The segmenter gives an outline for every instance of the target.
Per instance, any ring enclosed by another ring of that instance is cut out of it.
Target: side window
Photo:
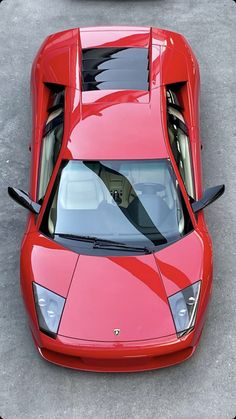
[[[55,165],[60,151],[63,137],[64,113],[64,92],[60,92],[53,95],[52,107],[49,108],[49,112],[44,131],[43,140],[42,138],[41,157],[39,171],[38,194],[38,202],[42,201],[45,195],[47,188],[49,182]]]
[[[173,106],[168,100],[168,130],[170,143],[174,157],[183,181],[185,185],[186,190],[189,196],[194,199],[195,195],[193,173],[191,152],[189,139],[188,135],[188,131],[182,114],[180,110],[179,104],[173,103]]]

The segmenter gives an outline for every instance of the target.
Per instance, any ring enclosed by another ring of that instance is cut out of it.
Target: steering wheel
[[[153,194],[157,192],[162,192],[166,189],[165,186],[159,183],[149,182],[145,182],[147,183],[137,183],[133,185],[134,189],[140,191],[144,194]]]

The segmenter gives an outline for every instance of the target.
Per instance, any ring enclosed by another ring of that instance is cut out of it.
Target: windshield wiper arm
[[[99,237],[88,236],[78,235],[66,233],[56,233],[55,235],[59,236],[59,237],[73,240],[89,242],[92,242],[100,244],[105,243],[105,244],[118,245],[125,246],[125,244],[120,242],[113,241],[108,239],[98,238]]]
[[[148,247],[139,247],[128,245],[122,243],[114,242],[113,244],[111,243],[107,243],[103,244],[103,241],[97,240],[99,241],[96,241],[93,247],[96,248],[108,249],[115,250],[119,249],[120,250],[126,251],[143,252],[147,254],[153,253],[152,252],[152,250],[147,248]]]
[[[87,236],[78,235],[66,233],[55,233],[54,235],[62,238],[74,240],[78,241],[93,242],[94,242],[96,238],[95,237]]]
[[[146,247],[139,247],[127,245],[124,243],[113,241],[108,239],[104,239],[96,237],[91,236],[87,236],[63,233],[56,233],[55,235],[60,237],[63,238],[78,241],[82,241],[87,242],[94,243],[93,248],[101,248],[106,249],[117,250],[117,249],[126,251],[143,252],[149,255],[152,251]]]

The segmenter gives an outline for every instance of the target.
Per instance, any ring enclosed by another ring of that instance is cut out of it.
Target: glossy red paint
[[[154,157],[164,158],[168,156],[164,139],[162,126],[154,123],[155,119],[160,120],[161,116],[160,100],[161,90],[156,88],[152,93],[152,98],[151,103],[141,103],[136,101],[136,94],[131,92],[123,91],[117,92],[116,103],[112,102],[113,97],[108,93],[106,96],[106,102],[98,102],[87,104],[80,104],[80,115],[77,111],[77,117],[74,125],[72,121],[71,126],[70,138],[65,155],[67,157],[86,159],[89,154],[91,159],[113,159],[115,155],[117,159],[150,159]],[[145,91],[142,96],[148,96]],[[146,141],[148,137],[150,141]]]
[[[37,199],[38,171],[43,130],[47,116],[48,90],[44,83],[55,83],[65,85],[65,119],[63,145],[53,172],[39,216],[29,215],[27,226],[21,249],[21,287],[33,337],[40,354],[46,359],[57,364],[77,369],[97,371],[136,371],[159,368],[178,363],[190,357],[195,350],[201,334],[212,285],[212,246],[202,212],[195,218],[170,149],[166,124],[166,108],[165,85],[181,81],[187,82],[183,91],[184,116],[188,124],[193,162],[196,198],[200,198],[202,193],[198,100],[199,96],[199,72],[197,62],[187,42],[181,35],[161,29],[137,27],[111,27],[74,29],[49,36],[40,49],[33,64],[31,85],[32,89],[33,119],[31,180],[30,193],[33,200]],[[62,159],[149,159],[169,157],[174,168],[194,226],[194,231],[176,243],[161,250],[153,255],[120,257],[101,257],[80,255],[62,247],[39,232],[39,227]],[[149,49],[150,65],[150,91],[102,91],[81,92],[81,48],[104,47],[144,47]],[[169,296],[198,280],[202,281],[200,298],[194,330],[181,338],[177,338],[168,300]],[[67,299],[57,336],[54,340],[39,330],[32,290],[33,280]],[[117,337],[112,331],[116,328],[122,330]]]
[[[73,279],[67,298],[67,302],[59,329],[58,334],[63,336],[87,340],[104,341],[113,340],[113,330],[118,327],[121,331],[115,342],[152,339],[168,335],[175,334],[175,329],[168,305],[165,289],[152,254],[143,256],[129,257],[101,257],[80,255]],[[94,280],[94,272],[96,272],[96,280]]]
[[[75,339],[70,339],[59,336],[57,342],[52,342],[45,338],[42,343],[42,347],[38,347],[38,351],[43,358],[53,363],[67,367],[86,371],[107,372],[136,372],[161,368],[177,364],[189,358],[194,352],[196,348],[196,343],[193,347],[193,333],[190,333],[186,338],[178,341],[172,336],[168,336],[160,339],[130,342],[115,343],[107,342],[103,345],[102,342],[79,341]],[[78,354],[78,346],[79,348],[79,357]]]

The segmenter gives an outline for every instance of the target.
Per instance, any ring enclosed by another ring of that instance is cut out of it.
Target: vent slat
[[[141,60],[136,58],[132,59],[124,59],[112,58],[108,60],[106,59],[92,59],[84,60],[82,63],[82,70],[94,70],[98,69],[98,70],[102,69],[106,70],[113,69],[121,69],[119,70],[126,69],[133,69],[139,67],[143,70],[148,70],[148,60],[144,60],[146,62],[140,61]]]
[[[120,58],[127,59],[125,58],[133,59],[138,58],[136,59],[141,59],[143,60],[148,58],[148,49],[146,48],[93,48],[91,49],[87,49],[83,50],[83,53],[82,60],[95,59],[100,59],[107,58],[105,59],[118,58],[122,59]]]
[[[82,91],[103,90],[149,90],[149,77],[148,48],[93,48],[82,50]]]
[[[148,72],[146,71],[140,71],[139,69],[133,70],[126,70],[120,69],[122,70],[98,70],[82,71],[82,77],[84,82],[89,82],[122,81],[126,82],[131,81],[133,82],[134,80],[138,82],[147,83],[148,81]]]
[[[83,83],[84,91],[101,90],[144,90],[144,91],[148,90],[148,83],[142,82],[133,82],[127,81],[129,82],[121,81],[112,81],[106,82],[108,81],[104,81],[102,82],[93,82]]]

